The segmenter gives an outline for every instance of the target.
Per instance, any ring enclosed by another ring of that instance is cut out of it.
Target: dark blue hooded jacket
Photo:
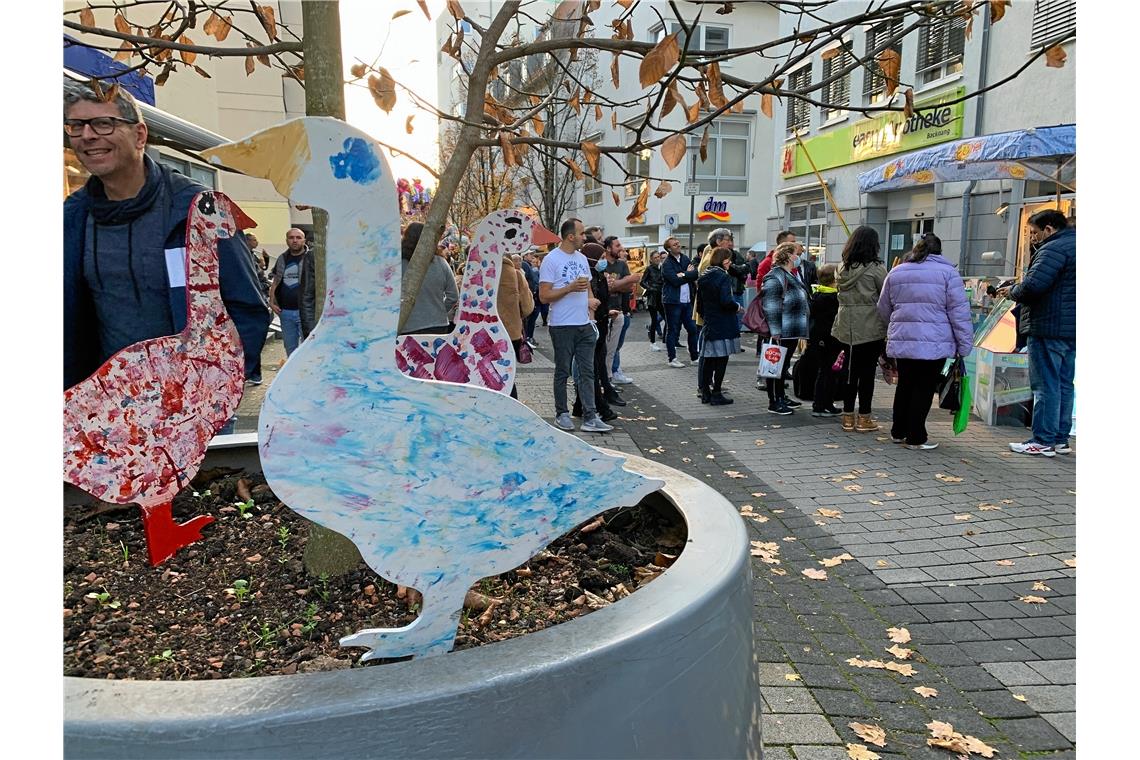
[[[95,306],[84,276],[84,249],[87,225],[96,223],[91,214],[93,207],[101,205],[106,209],[111,203],[103,196],[101,180],[92,176],[85,187],[72,194],[64,203],[64,253],[63,276],[64,324],[64,389],[71,387],[94,373],[109,356],[103,355]],[[219,274],[221,297],[242,341],[247,377],[257,368],[272,314],[260,288],[250,253],[242,235],[219,240]],[[121,210],[113,211],[119,224],[129,221],[138,227],[160,225],[165,234],[164,249],[183,248],[186,244],[186,220],[191,201],[196,194],[208,188],[144,156],[148,182],[138,197],[121,202]],[[175,332],[181,332],[186,322],[186,287],[169,287],[169,318]],[[165,250],[141,250],[136,253],[141,258],[158,257],[165,269]]]
[[[1067,227],[1048,238],[1037,251],[1023,280],[1011,288],[1010,295],[1012,300],[1028,305],[1028,334],[1041,338],[1076,339],[1076,230],[1071,227]]]

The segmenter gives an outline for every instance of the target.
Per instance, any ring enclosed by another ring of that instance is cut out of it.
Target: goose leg
[[[378,658],[393,658],[409,656],[432,656],[449,652],[453,646],[462,610],[468,583],[452,583],[431,585],[423,591],[423,606],[419,617],[408,625],[400,628],[387,628],[365,629],[341,638],[338,643],[343,647],[366,647],[370,650],[361,657],[362,662]]]
[[[207,515],[199,515],[183,523],[176,523],[172,516],[171,501],[167,500],[156,504],[140,504],[147,546],[148,558],[151,566],[156,566],[168,559],[182,548],[201,539],[201,529],[214,521],[214,517]]]

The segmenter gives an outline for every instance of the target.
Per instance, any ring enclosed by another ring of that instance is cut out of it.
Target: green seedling
[[[312,633],[318,623],[317,616],[318,606],[314,603],[310,603],[306,608],[303,615],[302,633],[307,636]]]
[[[200,493],[196,491],[193,492],[193,496],[196,498],[202,498],[207,497],[212,495],[212,491],[208,489]]]
[[[118,600],[113,600],[110,593],[105,590],[102,592],[91,592],[86,595],[86,598],[96,600],[101,608],[117,609],[122,605]]]
[[[277,535],[277,541],[281,548],[282,552],[286,551],[291,537],[290,529],[286,526],[283,525],[278,528]]]
[[[124,542],[120,540],[120,545],[124,564],[127,564],[129,560],[129,549]]]
[[[173,663],[175,659],[171,649],[166,649],[160,654],[151,656],[148,660],[148,664],[152,665],[161,662]]]
[[[321,573],[318,578],[318,582],[321,587],[316,590],[322,601],[327,603],[330,597],[329,586],[329,577],[327,573]]]
[[[232,589],[227,590],[231,591],[237,599],[240,604],[250,592],[248,581],[242,579],[234,580]]]
[[[234,506],[239,510],[239,514],[242,519],[249,519],[253,516],[249,512],[254,508],[255,504],[253,500],[251,499],[244,502],[235,502]]]

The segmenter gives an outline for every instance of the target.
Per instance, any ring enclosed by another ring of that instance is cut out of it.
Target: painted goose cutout
[[[508,393],[513,385],[516,366],[509,337],[498,315],[496,298],[503,257],[529,250],[534,219],[516,209],[493,211],[477,225],[466,263],[454,329],[450,334],[410,334],[397,338],[396,361],[400,371],[413,377],[474,385]]]
[[[182,333],[134,343],[111,356],[92,376],[64,391],[64,480],[106,502],[140,505],[150,565],[159,565],[183,547],[201,538],[201,529],[215,519],[203,514],[181,524],[173,522],[171,500],[196,474],[212,437],[224,426],[237,408],[245,388],[243,352],[238,332],[225,309],[219,292],[217,240],[234,236],[242,228],[256,226],[228,197],[216,192],[202,192],[193,199],[188,217],[185,268],[187,275],[187,321]]]
[[[446,653],[453,645],[466,591],[478,579],[517,567],[557,537],[603,509],[634,504],[663,484],[623,469],[623,462],[548,424],[521,403],[489,389],[406,377],[397,367],[393,350],[399,309],[401,267],[398,210],[393,202],[394,180],[378,147],[366,134],[333,118],[305,117],[259,132],[240,142],[211,149],[205,155],[248,174],[271,179],[283,197],[328,209],[327,296],[319,323],[278,374],[267,393],[259,420],[259,446],[264,473],[275,494],[300,515],[353,539],[368,565],[391,582],[420,589],[425,601],[419,618],[403,628],[363,630],[340,639],[341,646],[368,647],[363,659]]]

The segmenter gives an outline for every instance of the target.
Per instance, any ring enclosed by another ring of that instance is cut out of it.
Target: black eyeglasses
[[[138,121],[130,120],[117,117],[98,117],[89,119],[68,119],[64,121],[64,127],[66,134],[70,137],[81,137],[85,126],[89,125],[96,135],[104,136],[111,135],[118,123],[127,124],[138,124]]]

